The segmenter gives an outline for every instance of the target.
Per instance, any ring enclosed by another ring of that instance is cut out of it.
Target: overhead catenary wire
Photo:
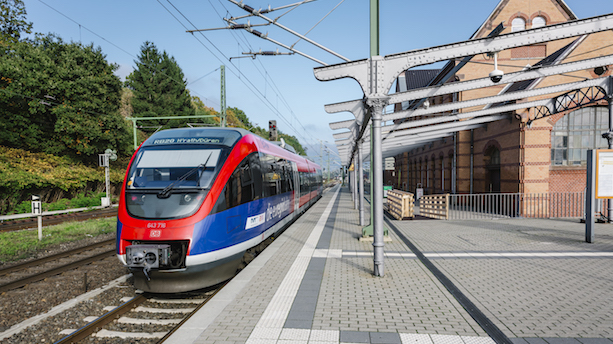
[[[280,98],[282,103],[296,120],[296,121],[305,132],[308,131],[302,124],[285,98],[283,94],[272,78],[270,78],[271,85],[273,86],[275,94]],[[266,84],[269,74],[262,62],[258,60],[258,62],[262,68],[265,72],[263,73],[257,66],[253,60],[251,61],[256,69],[264,79]],[[312,28],[307,33],[309,32],[338,7],[344,0],[340,0],[342,1],[337,5],[327,14]],[[249,48],[250,52],[254,50],[250,43],[244,36],[244,32],[241,32],[241,36],[243,37],[242,41],[244,41]],[[285,7],[294,6],[292,10],[298,7],[298,6],[315,0],[306,0],[299,3],[293,4]],[[223,18],[211,2],[211,0],[208,0],[210,4],[222,21]],[[217,0],[220,4],[226,11],[229,15],[230,11],[224,5],[221,0]],[[231,30],[232,37],[236,34]],[[235,36],[235,39],[240,44]]]
[[[258,60],[258,62],[264,71],[263,73],[254,62],[255,61],[251,61],[256,69],[265,80],[265,85],[268,84],[268,80],[270,80],[270,85],[273,86],[275,94],[280,98],[283,105],[285,106],[292,116],[304,131],[309,131],[302,124],[298,118],[289,104],[281,91],[273,79],[269,77],[269,74],[262,62]],[[246,42],[249,46],[250,50],[254,50],[251,46],[248,41]],[[231,32],[234,37],[235,33],[231,31]],[[242,31],[241,34],[245,34]]]
[[[305,36],[307,35],[324,20],[334,11],[346,0],[342,0],[331,10],[310,29],[305,33],[302,35]],[[292,45],[291,47],[293,48],[296,44],[302,40],[302,38],[301,38],[293,44]]]
[[[239,69],[235,65],[231,63],[232,68],[228,68],[229,71],[245,84],[263,103],[267,107],[274,112],[291,128],[292,128],[296,135],[300,137],[304,140],[306,145],[311,146],[310,148],[313,149],[312,145],[307,138],[305,138],[277,108],[271,103],[269,99],[264,96],[260,89],[256,87],[250,79]],[[207,37],[201,32],[197,32],[214,47],[225,60],[230,61],[230,59]],[[222,63],[225,62],[218,56],[207,46],[192,32],[192,36],[216,58]],[[170,0],[166,1],[174,8],[176,12],[188,22],[192,27],[197,28]],[[164,9],[171,14],[173,18],[178,21],[180,25],[184,27],[187,32],[189,30],[186,25],[177,18],[167,7],[162,4],[160,0],[157,0]]]
[[[69,17],[63,13],[41,0],[37,0],[40,2],[51,9],[79,26],[80,30],[82,28],[88,31],[106,42],[110,44],[129,55],[135,57],[127,51],[110,41],[91,30],[80,23]]]
[[[68,107],[74,110],[98,116],[106,116],[107,114],[100,113],[94,111],[86,110],[80,107],[76,107],[69,104],[63,103],[54,102],[51,97],[45,96],[45,99],[35,97],[26,95],[12,91],[7,90],[3,88],[0,88],[0,92],[1,91],[5,93],[10,94],[37,101],[43,105],[47,105],[48,106],[52,105],[56,106],[60,106],[60,105]]]
[[[187,85],[192,84],[202,79],[215,72],[220,70],[220,67],[217,68],[210,72],[192,81],[188,83],[189,84]]]
[[[78,25],[80,29],[82,28],[86,30],[111,45],[133,58],[138,59],[138,57],[129,52],[90,29],[53,7],[41,0],[37,0],[54,11],[67,19],[72,22]],[[167,74],[163,71],[159,71],[164,75],[171,80],[176,82],[181,85],[185,85],[185,81],[181,80],[178,80]],[[192,92],[206,99],[209,99],[195,91],[190,91],[190,95]]]

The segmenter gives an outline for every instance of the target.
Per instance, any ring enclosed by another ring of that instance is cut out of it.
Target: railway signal
[[[104,154],[99,154],[99,166],[105,168],[105,185],[106,197],[101,198],[101,204],[103,207],[107,207],[111,205],[110,188],[110,174],[109,170],[110,166],[109,160],[115,161],[117,158],[116,150],[106,149]]]
[[[272,141],[277,141],[278,139],[278,134],[277,129],[276,120],[270,120],[269,123],[269,140]]]

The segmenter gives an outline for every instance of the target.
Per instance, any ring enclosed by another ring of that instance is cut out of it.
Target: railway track
[[[98,317],[86,317],[87,325],[76,330],[68,329],[61,332],[67,335],[54,343],[57,344],[76,343],[90,337],[100,338],[112,338],[113,343],[123,342],[130,343],[136,341],[147,340],[157,343],[162,343],[179,328],[220,290],[225,286],[227,282],[221,285],[202,292],[190,293],[185,294],[178,298],[172,298],[156,296],[149,294],[142,294],[122,299],[123,303],[116,307],[107,307],[108,312]]]
[[[65,300],[64,308],[41,318],[40,313],[30,318],[8,312],[11,316],[23,319],[18,322],[9,323],[12,330],[6,332],[5,337],[0,331],[0,338],[5,338],[8,343],[39,342],[43,339],[47,342],[65,343],[82,342],[109,343],[162,343],[176,330],[212,298],[225,284],[194,292],[166,295],[136,295],[131,281],[115,283],[114,279],[108,288],[100,288],[81,295],[71,300],[59,297],[54,298]],[[271,243],[275,239],[272,237],[246,252],[239,270],[243,268]],[[63,290],[57,282],[51,281],[52,291],[47,288],[47,294],[39,293],[33,297],[44,302],[48,295],[56,293],[62,296]],[[26,264],[36,265],[35,261],[0,270],[0,281],[7,270],[19,271],[27,268]],[[1,293],[13,297],[19,295],[30,295],[30,288]],[[62,259],[68,252],[46,258],[50,260]],[[78,280],[76,285],[73,277],[71,291],[79,290]],[[24,309],[20,304],[15,304],[14,309]],[[108,262],[101,268],[111,270]],[[89,246],[79,251],[92,251]],[[115,255],[114,250],[110,250],[108,255]],[[95,292],[97,296],[84,296]],[[28,325],[33,322],[37,322],[36,326]],[[118,265],[115,259],[112,265]],[[105,243],[113,243],[114,239]],[[75,302],[80,297],[82,301]]]
[[[45,226],[56,225],[64,222],[73,221],[83,221],[95,218],[100,218],[117,216],[117,208],[106,208],[104,209],[94,210],[81,212],[77,212],[53,215],[48,215],[43,217],[43,223]],[[31,228],[37,228],[37,218],[34,217],[16,220],[8,220],[0,222],[0,232],[6,232]]]
[[[114,255],[115,251],[114,244],[116,239],[111,239],[94,244],[63,252],[53,255],[11,266],[0,270],[0,279],[3,280],[0,284],[0,293],[10,290],[20,288],[24,286],[64,272]],[[72,256],[77,256],[90,251],[95,251],[96,253],[83,258],[72,259],[67,263],[52,266],[41,271],[36,271],[24,277],[19,277],[24,274],[27,270],[33,270],[38,269],[47,264],[57,263],[61,259],[66,259]],[[105,247],[112,246],[110,249],[105,249]],[[11,277],[11,275],[17,275],[17,277]]]

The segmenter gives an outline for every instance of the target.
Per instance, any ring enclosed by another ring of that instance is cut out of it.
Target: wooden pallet
[[[419,201],[420,207],[420,215],[436,219],[448,219],[449,207],[449,194],[444,194],[440,195],[430,195],[422,196]]]
[[[398,220],[410,219],[414,218],[414,195],[411,193],[398,190],[389,190],[387,193],[387,198],[388,210],[391,215]]]

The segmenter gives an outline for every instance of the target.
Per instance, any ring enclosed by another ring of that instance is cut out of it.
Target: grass
[[[52,245],[68,242],[78,241],[86,238],[115,232],[116,228],[116,217],[95,219],[80,222],[68,222],[57,225],[42,228],[43,236],[42,242],[38,240],[38,232],[37,228],[10,232],[0,233],[0,262],[6,262],[18,260],[33,256],[37,251],[42,250]]]

